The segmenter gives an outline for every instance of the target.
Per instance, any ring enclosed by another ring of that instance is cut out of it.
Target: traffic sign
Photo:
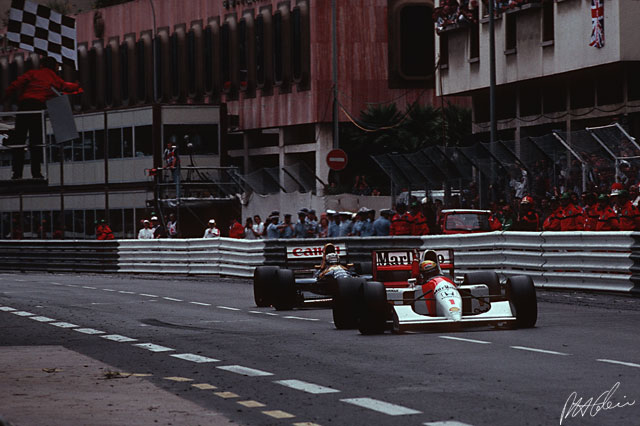
[[[335,171],[339,171],[344,169],[347,166],[348,160],[346,152],[341,149],[332,149],[327,155],[326,161],[329,168]]]

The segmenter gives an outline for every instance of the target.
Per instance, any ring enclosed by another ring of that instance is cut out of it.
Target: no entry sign
[[[327,155],[326,161],[330,169],[337,171],[343,170],[346,166],[348,161],[347,155],[344,150],[338,149],[332,149]]]

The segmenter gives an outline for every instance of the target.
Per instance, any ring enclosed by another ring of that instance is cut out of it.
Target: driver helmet
[[[330,265],[334,265],[339,264],[339,256],[338,254],[334,252],[335,253],[330,253],[326,254],[326,264]]]
[[[437,263],[431,260],[422,260],[419,265],[419,272],[422,283],[426,282],[438,274],[438,267]]]

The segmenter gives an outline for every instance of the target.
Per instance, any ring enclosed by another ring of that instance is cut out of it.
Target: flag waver
[[[7,38],[10,44],[24,50],[30,51],[55,58],[60,63],[73,64],[77,70],[77,50],[76,27],[75,19],[61,14],[48,7],[25,0],[12,0],[8,23]]]
[[[591,37],[590,41],[590,45],[595,47],[600,48],[604,47],[605,42],[604,25],[604,0],[592,0],[591,3],[592,29]]]

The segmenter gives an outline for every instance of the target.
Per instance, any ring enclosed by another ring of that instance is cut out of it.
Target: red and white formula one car
[[[496,273],[485,271],[468,273],[459,279],[453,280],[453,252],[449,250],[427,250],[419,256],[414,252],[373,252],[373,280],[357,288],[338,288],[338,297],[334,302],[334,317],[348,314],[345,307],[350,306],[352,315],[361,333],[366,334],[381,333],[390,328],[397,332],[437,325],[455,324],[459,325],[506,324],[521,328],[533,327],[537,320],[537,302],[535,288],[530,277],[524,275],[510,277],[502,286]],[[450,270],[450,276],[445,275],[442,270]]]

